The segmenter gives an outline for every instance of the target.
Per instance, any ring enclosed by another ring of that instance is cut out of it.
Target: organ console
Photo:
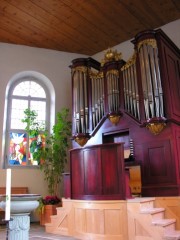
[[[105,147],[107,143],[115,144],[125,141],[124,148],[126,152],[130,151],[131,160],[135,161],[136,165],[141,166],[142,184],[142,196],[157,196],[180,195],[180,172],[179,174],[180,165],[180,73],[179,67],[180,51],[161,29],[144,31],[136,35],[132,42],[134,45],[134,52],[131,58],[126,62],[122,59],[122,55],[116,51],[109,49],[105,55],[101,63],[91,58],[82,58],[73,60],[71,67],[72,74],[73,118],[73,148],[79,148],[80,159],[85,150],[88,149],[88,156],[90,156],[91,147],[98,144],[98,148]],[[74,159],[74,154],[71,154],[71,166],[78,165],[72,161],[78,161],[78,158]],[[102,158],[97,164],[104,164]],[[108,188],[108,194],[112,191]],[[95,170],[95,166],[90,168]],[[110,174],[114,174],[112,170]]]

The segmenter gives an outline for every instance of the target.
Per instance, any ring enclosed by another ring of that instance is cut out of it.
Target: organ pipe
[[[113,69],[114,70],[109,70],[106,74],[107,83],[108,105],[108,111],[111,112],[115,112],[119,111],[120,104],[119,99],[119,73],[118,71]]]
[[[103,73],[101,72],[91,72],[90,77],[91,81],[92,103],[92,121],[93,129],[95,129],[95,128],[98,124],[104,115],[104,82]]]
[[[137,79],[136,64],[136,60],[137,56],[135,52],[133,55],[121,69],[123,78],[123,82],[124,90],[123,88],[124,96],[124,107],[126,111],[136,118],[140,120],[139,101],[139,96]]]
[[[138,52],[140,61],[142,80],[142,86],[144,94],[144,99],[145,111],[146,119],[157,117],[164,117],[164,109],[163,94],[160,75],[158,59],[158,54],[157,43],[155,39],[148,39],[141,41],[138,45]]]

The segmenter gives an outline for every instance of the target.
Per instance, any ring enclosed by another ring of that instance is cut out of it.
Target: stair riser
[[[146,200],[148,201],[144,201],[140,203],[140,209],[144,209],[145,207],[145,209],[149,208],[153,208],[154,206],[154,200],[148,200],[150,201]]]

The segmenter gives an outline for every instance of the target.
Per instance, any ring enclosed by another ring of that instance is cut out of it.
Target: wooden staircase
[[[128,222],[129,220],[128,226],[129,240],[179,240],[180,238],[180,231],[176,231],[176,219],[174,218],[165,218],[165,213],[166,209],[162,208],[154,207],[154,204],[155,198],[143,198],[134,200],[136,199],[129,200],[127,205],[128,213]],[[134,223],[133,227],[130,225],[133,219]]]
[[[180,230],[176,230],[176,218],[168,218],[165,216],[166,208],[158,207],[154,207],[155,203],[155,198],[137,198],[124,201],[124,207],[120,211],[125,208],[123,215],[123,221],[128,223],[126,224],[127,230],[127,234],[124,232],[118,236],[114,237],[113,235],[106,237],[106,235],[94,233],[95,232],[87,232],[85,228],[87,224],[85,218],[85,212],[78,215],[75,214],[79,211],[78,209],[82,208],[81,204],[83,204],[85,210],[90,210],[89,206],[95,203],[88,201],[72,201],[74,200],[63,201],[63,207],[57,208],[57,215],[51,216],[51,223],[46,224],[46,232],[62,235],[68,236],[72,236],[76,237],[80,239],[93,239],[100,240],[105,239],[112,240],[116,239],[117,240],[180,240]],[[79,225],[82,225],[81,231],[81,235],[76,234],[79,227]],[[101,214],[106,210],[100,210]],[[103,218],[101,222],[105,221]],[[92,211],[91,215],[92,217],[93,213]],[[95,221],[95,226],[97,223]],[[121,201],[118,202],[121,203]],[[104,223],[101,224],[104,225]],[[122,226],[119,227],[122,228]]]
[[[45,224],[46,232],[57,234],[61,235],[70,236],[72,235],[70,230],[71,228],[71,226],[68,226],[67,219],[69,216],[70,218],[72,207],[71,202],[67,201],[63,202],[63,207],[58,207],[57,210],[57,215],[55,215],[51,216],[51,223],[47,223]]]

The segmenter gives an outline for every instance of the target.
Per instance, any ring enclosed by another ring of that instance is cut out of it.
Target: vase
[[[51,221],[51,217],[52,215],[56,215],[57,213],[57,212],[56,208],[61,206],[61,204],[55,204],[53,205],[44,205],[44,211],[40,213],[40,225],[44,226],[46,223],[50,223]]]

